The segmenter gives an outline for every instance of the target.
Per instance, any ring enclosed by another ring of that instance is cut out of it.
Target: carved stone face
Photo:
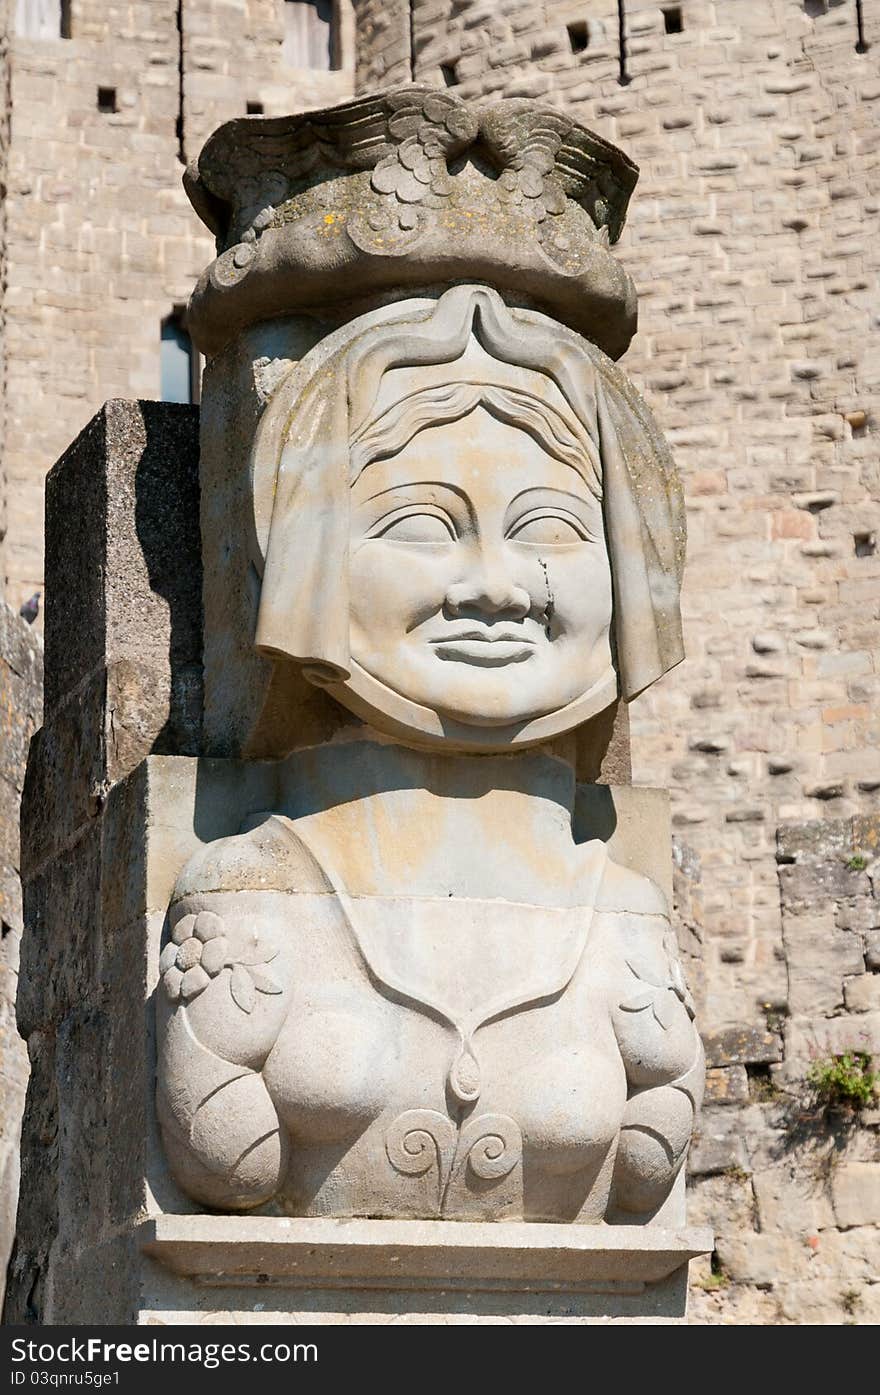
[[[419,431],[399,452],[366,466],[353,486],[350,566],[352,659],[382,684],[412,701],[461,722],[481,726],[504,726],[561,709],[588,691],[611,667],[612,581],[601,506],[577,470],[555,458],[527,432],[500,420],[481,405],[464,417]]]

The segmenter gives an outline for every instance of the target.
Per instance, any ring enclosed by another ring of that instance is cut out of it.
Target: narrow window
[[[163,402],[176,403],[195,403],[199,401],[200,374],[200,358],[184,326],[182,309],[178,308],[161,323],[160,364],[160,398]]]
[[[284,0],[284,34],[282,56],[286,66],[299,69],[330,70],[338,66],[334,49],[333,0]]]
[[[17,36],[32,39],[47,39],[70,38],[70,7],[69,0],[16,0],[14,15],[14,31]]]
[[[683,32],[683,20],[681,7],[662,8],[664,22],[664,26],[666,34],[677,34]]]
[[[567,25],[567,30],[571,52],[576,54],[585,51],[589,44],[589,27],[586,20],[573,22]]]
[[[107,113],[115,113],[117,110],[117,90],[113,87],[109,87],[99,86],[97,90],[97,107],[100,112]]]
[[[264,114],[264,104],[259,101],[248,101],[246,104],[246,114],[251,115],[260,115]]]
[[[441,64],[440,70],[445,86],[450,87],[457,85],[457,80],[455,68],[452,64]]]

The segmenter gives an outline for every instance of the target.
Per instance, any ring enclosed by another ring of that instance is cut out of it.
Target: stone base
[[[712,1248],[712,1232],[703,1229],[504,1223],[304,1219],[165,1214],[142,1224],[139,1235],[142,1252],[156,1261],[152,1281],[143,1287],[151,1296],[141,1315],[142,1323],[204,1321],[208,1311],[215,1321],[348,1323],[591,1322],[615,1321],[680,1322],[685,1316],[688,1260]]]

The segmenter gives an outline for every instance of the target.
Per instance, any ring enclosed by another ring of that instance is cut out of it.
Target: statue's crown
[[[615,359],[625,351],[636,328],[636,294],[630,278],[609,250],[620,234],[638,170],[623,153],[563,113],[517,99],[470,105],[449,92],[415,86],[359,99],[328,110],[281,118],[243,118],[224,124],[211,136],[184,180],[190,200],[217,237],[218,257],[202,276],[190,303],[189,322],[195,340],[207,354],[218,352],[249,324],[287,314],[308,313],[338,320],[401,296],[435,292],[459,281],[481,281],[498,288],[508,300],[541,310],[579,331]]]

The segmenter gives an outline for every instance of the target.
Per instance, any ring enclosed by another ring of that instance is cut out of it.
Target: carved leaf
[[[260,957],[251,959],[245,958],[240,958],[236,961],[246,967],[250,968],[256,965],[265,965],[274,961],[278,956],[278,950],[275,950],[268,954],[265,954]]]
[[[668,991],[657,995],[654,1002],[653,1009],[654,1016],[661,1028],[667,1031],[673,1020],[676,1000],[674,994]]]
[[[257,990],[265,994],[279,994],[283,991],[281,985],[270,975],[258,967],[253,966],[248,969],[250,977],[254,984]]]
[[[253,1009],[256,999],[256,992],[254,984],[247,969],[239,963],[233,967],[230,979],[230,990],[232,998],[240,1009],[246,1013],[250,1013]]]
[[[626,960],[627,966],[639,980],[650,984],[657,988],[662,989],[668,986],[665,978],[659,975],[655,969],[651,968],[647,969],[641,964],[637,964],[629,960]]]
[[[634,997],[620,1003],[619,1007],[623,1010],[636,1012],[644,1009],[651,1005],[654,1001],[655,993],[652,991],[638,994]]]

